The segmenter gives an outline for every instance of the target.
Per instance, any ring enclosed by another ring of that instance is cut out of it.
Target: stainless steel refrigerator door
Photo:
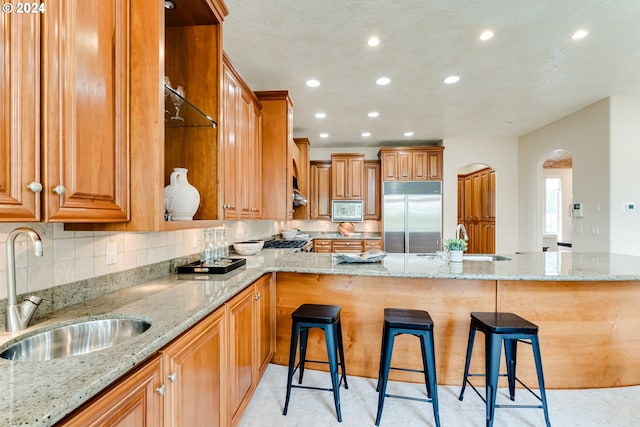
[[[442,215],[441,196],[438,194],[417,195],[411,194],[406,196],[407,200],[407,228],[408,234],[406,247],[408,248],[406,252],[413,253],[434,252],[441,249],[441,233]]]
[[[384,247],[386,252],[393,253],[405,253],[406,230],[405,226],[406,220],[406,208],[405,195],[388,194],[383,197],[384,239]]]

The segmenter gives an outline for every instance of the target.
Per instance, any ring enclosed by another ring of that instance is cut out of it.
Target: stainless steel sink
[[[463,255],[463,260],[466,261],[507,261],[512,259],[505,256],[489,254],[469,254],[467,255]]]
[[[43,361],[73,356],[81,355],[108,348],[128,340],[143,333],[150,328],[151,323],[143,319],[135,318],[108,318],[110,319],[90,320],[62,326],[24,337],[4,348],[0,348],[0,358],[17,361]]]

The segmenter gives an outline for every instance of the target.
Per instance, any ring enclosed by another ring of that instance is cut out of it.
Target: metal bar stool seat
[[[495,408],[534,408],[543,409],[546,425],[550,426],[538,337],[538,326],[513,313],[499,312],[471,312],[471,317],[464,376],[459,398],[462,402],[467,383],[486,404],[486,427],[493,426]],[[516,364],[517,346],[518,342],[531,345],[535,363],[539,388],[539,395],[532,390],[516,377]],[[510,400],[515,401],[515,385],[516,381],[520,384],[541,402],[541,405],[499,405],[495,404],[499,376],[507,376]],[[485,337],[485,373],[468,373],[471,360],[476,330],[482,332]],[[474,376],[485,376],[485,396],[484,398],[468,378]],[[504,342],[507,374],[499,374],[502,343]]]
[[[378,407],[375,425],[379,426],[381,419],[385,397],[389,397],[428,402],[432,403],[435,422],[436,426],[440,427],[438,403],[433,332],[433,322],[427,311],[393,308],[384,308],[384,321],[378,382],[376,389],[378,393]],[[428,399],[387,394],[386,392],[389,370],[398,370],[424,373]],[[418,337],[420,341],[423,366],[423,370],[419,370],[395,367],[390,367],[395,336],[401,334],[410,334]]]
[[[329,391],[333,392],[334,402],[338,421],[342,422],[339,391],[340,386],[344,381],[344,388],[348,389],[345,364],[340,316],[340,307],[333,305],[303,304],[292,313],[292,328],[290,346],[286,397],[283,415],[287,414],[292,388],[302,388]],[[328,364],[332,382],[332,388],[325,388],[301,385],[304,372],[305,362]],[[321,328],[324,332],[328,357],[328,361],[311,360],[306,359],[307,341],[310,328]],[[293,377],[295,372],[299,367],[299,374],[298,385],[293,384]],[[299,338],[300,350],[299,362],[296,366],[296,356]],[[342,371],[339,377],[338,367]]]

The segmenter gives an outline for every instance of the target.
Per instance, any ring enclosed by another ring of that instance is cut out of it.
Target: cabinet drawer
[[[347,240],[333,240],[333,252],[363,252],[363,240],[353,240],[349,239]]]
[[[332,241],[330,240],[315,239],[313,242],[313,248],[314,252],[331,252],[332,250]]]
[[[365,240],[364,243],[364,250],[366,251],[372,249],[378,249],[383,250],[383,241],[380,239],[377,239],[373,240]]]

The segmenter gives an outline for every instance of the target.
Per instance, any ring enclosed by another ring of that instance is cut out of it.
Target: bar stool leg
[[[305,363],[306,361],[306,355],[308,336],[309,332],[309,328],[305,327],[300,327],[300,350],[299,373],[299,384],[301,384],[303,379]]]
[[[343,381],[345,389],[348,389],[348,385],[347,381],[346,372],[345,359],[344,355],[343,338],[341,324],[341,320],[338,320],[337,326],[338,349],[339,353],[340,363],[342,371],[342,375],[340,380],[341,384]]]
[[[429,378],[431,373],[429,370],[427,360],[427,352],[425,342],[426,338],[425,334],[415,335],[419,338],[420,342],[422,358],[424,375],[428,398],[432,398],[432,391],[431,384]]]
[[[295,363],[299,330],[298,324],[294,322],[292,325],[292,330],[291,334],[289,359],[288,370],[287,387],[285,403],[283,411],[283,415],[287,415],[288,406],[290,399],[292,382],[295,369]]]
[[[381,380],[383,373],[383,367],[384,353],[387,345],[386,342],[387,338],[386,329],[387,328],[383,327],[382,334],[382,338],[380,354],[380,358],[379,371],[378,380],[376,386],[376,392],[379,392],[379,388],[381,381]]]
[[[463,380],[461,390],[459,397],[459,400],[462,401],[464,393],[466,388],[468,375],[469,375],[469,369],[471,360],[474,341],[476,330],[471,324],[469,331],[466,360],[465,365]]]
[[[421,337],[421,341],[423,345],[423,351],[426,350],[426,363],[424,367],[425,372],[428,372],[427,384],[429,385],[428,389],[432,390],[429,396],[431,398],[432,402],[435,423],[436,427],[440,427],[438,398],[437,387],[436,367],[435,360],[434,340],[432,332],[429,332],[426,337]]]
[[[338,421],[338,422],[342,422],[340,403],[339,389],[340,385],[339,380],[336,342],[337,340],[337,328],[335,324],[327,325],[322,329],[324,330],[331,376],[334,400]]]
[[[378,407],[375,425],[379,426],[381,419],[386,391],[392,351],[395,335],[393,334],[387,329],[384,333],[383,339],[385,343],[384,346],[381,362],[381,367],[380,382],[378,385]]]
[[[547,427],[551,427],[548,411],[546,395],[544,383],[544,379],[538,338],[539,337],[535,336],[531,338],[531,342],[534,355],[539,386],[540,397],[541,397],[545,419]]]
[[[504,341],[505,354],[507,373],[509,393],[510,398],[513,402],[515,399],[516,365],[517,347],[518,339],[513,339],[505,338]]]
[[[501,344],[502,338],[497,336],[494,334],[485,334],[485,345],[486,397],[486,426],[491,427],[493,423],[498,382],[499,370],[500,366]]]

